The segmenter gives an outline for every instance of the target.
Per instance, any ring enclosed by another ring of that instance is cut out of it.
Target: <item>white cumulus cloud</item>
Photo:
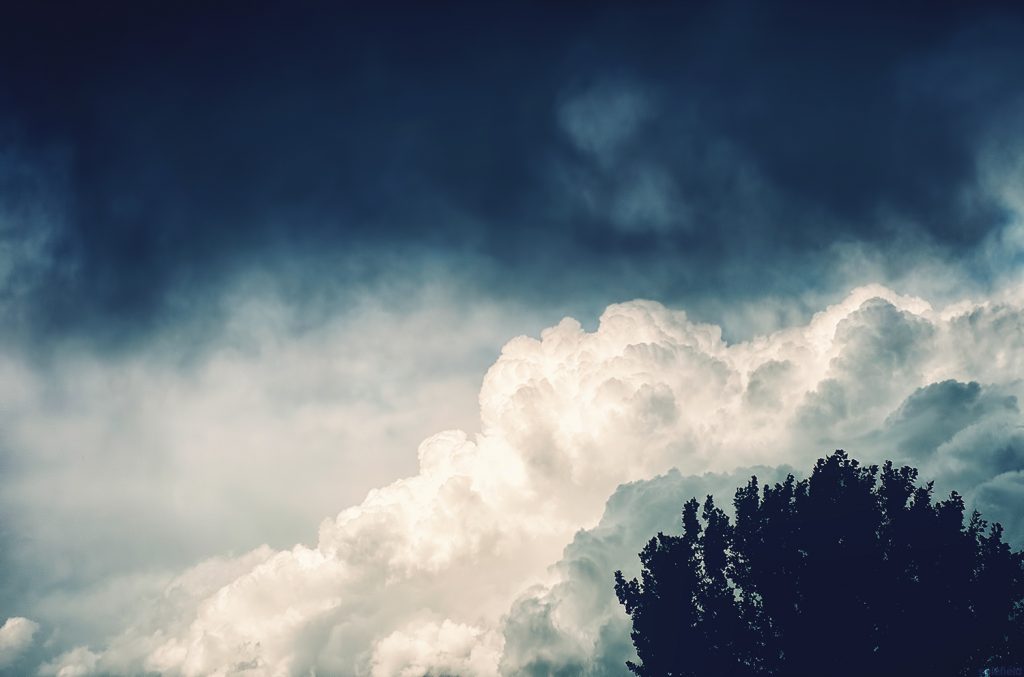
[[[609,306],[592,333],[570,318],[534,337],[510,340],[485,377],[479,396],[481,431],[445,431],[419,445],[419,473],[370,492],[364,501],[321,523],[316,543],[275,551],[266,547],[239,558],[206,563],[180,577],[149,618],[136,620],[102,647],[80,647],[76,665],[112,672],[156,671],[166,675],[300,675],[545,674],[556,666],[596,675],[628,654],[628,628],[615,609],[610,573],[628,562],[651,530],[670,523],[687,491],[728,492],[749,466],[802,465],[839,446],[862,458],[903,457],[952,482],[963,476],[979,501],[1020,501],[1024,456],[1016,446],[1024,349],[1024,311],[1018,297],[935,310],[926,301],[872,285],[854,291],[804,324],[737,344],[725,343],[717,326],[693,322],[685,314],[645,300]],[[947,411],[956,423],[939,435],[920,412]],[[782,471],[768,468],[764,480]]]
[[[32,620],[22,617],[10,617],[0,627],[0,668],[5,668],[13,663],[32,645],[35,635],[39,629],[39,625]]]

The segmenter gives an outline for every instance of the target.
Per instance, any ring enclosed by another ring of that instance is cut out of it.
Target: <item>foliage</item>
[[[707,496],[702,506],[693,498],[683,506],[681,536],[658,534],[641,551],[641,580],[615,575],[615,591],[633,622],[632,638],[641,663],[626,663],[635,675],[850,675],[975,674],[986,666],[1024,666],[1024,556],[1003,542],[1000,524],[988,525],[976,511],[964,522],[965,503],[957,492],[933,504],[931,483],[918,487],[916,468],[864,466],[840,450],[817,462],[809,479],[797,481],[792,477],[759,491],[756,477],[736,491],[734,522]]]

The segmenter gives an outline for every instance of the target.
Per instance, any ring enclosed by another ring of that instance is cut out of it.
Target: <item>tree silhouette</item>
[[[932,503],[933,483],[918,486],[916,468],[863,466],[840,450],[817,462],[809,479],[796,481],[793,476],[759,491],[756,477],[735,492],[733,522],[708,495],[702,506],[693,498],[682,507],[682,536],[658,534],[641,551],[642,578],[626,581],[620,571],[615,573],[615,591],[632,620],[632,638],[641,663],[626,663],[634,674],[643,676],[770,675],[976,675],[985,667],[1011,669],[1024,667],[1024,553],[1014,552],[1002,539],[1002,526],[985,522],[976,511],[964,522],[965,502],[955,491],[945,500]]]

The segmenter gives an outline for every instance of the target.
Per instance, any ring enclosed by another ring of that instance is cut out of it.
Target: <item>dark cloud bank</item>
[[[976,257],[978,245],[1007,223],[1007,207],[978,173],[980,147],[1013,143],[1024,84],[1024,22],[1009,4],[913,3],[880,7],[745,2],[617,5],[339,6],[326,3],[219,5],[108,3],[26,3],[5,8],[0,48],[0,195],[9,221],[2,236],[16,242],[36,233],[36,261],[17,270],[18,296],[7,312],[21,333],[49,338],[74,334],[122,342],[169,323],[220,318],[219,292],[243,274],[257,271],[294,298],[308,303],[352,285],[443,273],[492,294],[594,313],[612,298],[651,297],[709,312],[725,302],[840,288],[859,277],[865,250],[880,273],[894,276],[923,259],[955,262],[982,286],[999,272]]]

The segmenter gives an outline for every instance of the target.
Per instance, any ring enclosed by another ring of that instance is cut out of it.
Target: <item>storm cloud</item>
[[[949,293],[949,278],[906,276],[906,270],[940,260],[959,269],[955,284],[986,287],[1017,258],[987,259],[1013,215],[1004,189],[1008,163],[1019,156],[1024,23],[1020,14],[994,4],[914,3],[877,12],[862,8],[736,2],[645,6],[404,8],[400,11],[254,4],[245,11],[124,5],[8,8],[0,46],[2,236],[18,263],[0,268],[20,296],[12,329],[43,339],[76,335],[120,346],[167,325],[205,328],[230,314],[219,302],[222,288],[254,269],[274,280],[296,304],[314,303],[332,290],[408,274],[426,263],[457,271],[487,293],[552,306],[560,313],[596,314],[611,299],[646,297],[679,304],[714,322],[737,303],[798,296],[811,288],[833,296],[861,283],[900,281]],[[808,316],[825,298],[818,297],[750,325],[726,317],[726,331],[742,336]]]
[[[0,673],[16,675],[161,674],[619,674],[631,650],[609,572],[635,569],[637,549],[655,530],[673,530],[683,499],[713,491],[721,502],[752,473],[767,483],[838,447],[869,463],[888,458],[915,466],[943,492],[953,488],[1024,543],[1024,459],[1020,376],[1024,371],[1024,11],[998,3],[912,3],[883,8],[738,1],[644,4],[335,7],[320,3],[77,3],[25,3],[0,9],[0,622]]]

